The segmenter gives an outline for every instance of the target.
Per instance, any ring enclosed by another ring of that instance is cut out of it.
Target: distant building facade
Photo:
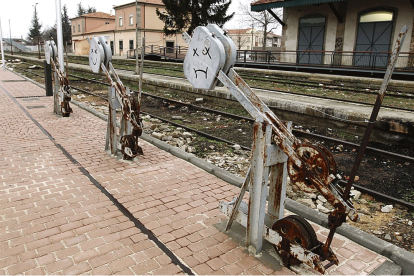
[[[278,18],[283,22],[281,47],[286,51],[320,51],[320,53],[306,54],[299,53],[299,63],[327,63],[331,56],[324,55],[323,51],[335,51],[339,53],[338,60],[343,65],[365,66],[373,62],[383,65],[387,64],[388,55],[380,53],[392,51],[392,47],[403,25],[408,25],[409,29],[401,51],[414,53],[414,38],[413,34],[414,22],[414,0],[397,0],[393,1],[379,0],[268,0],[259,0],[251,4],[252,11],[259,11],[283,7],[283,19]],[[296,55],[286,56],[286,61],[295,63]],[[345,52],[354,52],[350,54]]]
[[[263,31],[251,28],[245,29],[230,29],[226,30],[229,37],[235,42],[237,50],[254,50],[252,49],[262,50],[264,41],[263,36]],[[268,49],[278,47],[280,47],[281,43],[281,36],[271,33],[267,34],[266,44],[265,48]]]
[[[71,19],[72,31],[72,50],[74,54],[81,55],[89,55],[89,44],[87,41],[87,37],[100,36],[104,36],[108,42],[114,40],[115,16],[101,12],[96,12],[94,13],[84,14],[84,15],[77,17]]]
[[[185,46],[187,45],[182,38],[182,33],[179,32],[175,35],[168,37],[163,33],[164,22],[161,21],[156,14],[157,8],[161,12],[165,12],[164,5],[162,0],[138,0],[137,7],[135,2],[128,3],[123,5],[114,6],[115,15],[108,14],[100,12],[83,15],[72,19],[72,27],[73,53],[81,55],[87,55],[89,51],[89,45],[86,39],[87,36],[105,36],[111,48],[114,55],[125,56],[129,51],[133,52],[136,47],[137,39],[139,48],[142,43],[142,38],[145,37],[146,45],[154,45],[173,48],[177,46]],[[136,26],[138,30],[136,33]]]

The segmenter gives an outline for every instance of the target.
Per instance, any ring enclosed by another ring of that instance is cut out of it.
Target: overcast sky
[[[42,24],[42,31],[46,28],[54,25],[56,21],[55,2],[54,0],[0,0],[0,15],[3,37],[10,38],[9,23],[9,19],[11,32],[13,38],[26,38],[30,27],[33,16],[35,3],[38,3],[36,7],[40,23]],[[133,2],[133,0],[61,0],[61,6],[66,5],[68,10],[69,17],[71,18],[76,16],[77,12],[77,5],[80,1],[83,7],[87,8],[88,6],[95,7],[97,11],[109,13],[113,5],[120,5]],[[238,13],[239,1],[245,5],[251,3],[251,0],[232,0],[231,11]],[[237,28],[241,25],[238,23],[237,18],[225,26],[231,28]]]

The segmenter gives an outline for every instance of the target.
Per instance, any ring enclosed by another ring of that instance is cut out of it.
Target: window
[[[129,18],[129,25],[132,26],[133,24],[133,15],[130,15]]]
[[[123,50],[123,40],[119,40],[119,50]]]
[[[119,26],[122,27],[123,25],[123,18],[121,17],[119,17]]]
[[[73,32],[74,34],[76,30],[76,26],[74,24],[73,28]]]
[[[129,49],[132,50],[134,49],[134,45],[133,44],[134,40],[129,40]]]
[[[80,26],[80,24],[78,24],[78,32],[80,32],[81,31]]]
[[[393,20],[393,14],[392,12],[384,11],[375,11],[373,12],[372,12],[361,15],[360,20],[361,23],[374,22],[388,22]]]

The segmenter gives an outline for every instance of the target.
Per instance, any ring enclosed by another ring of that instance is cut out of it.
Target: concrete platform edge
[[[359,229],[348,224],[345,224],[338,228],[338,233],[363,246],[375,252],[392,260],[395,264],[391,262],[387,261],[382,264],[370,274],[373,275],[380,275],[394,273],[398,273],[400,267],[403,275],[414,275],[414,254],[369,234]],[[183,151],[164,142],[154,138],[144,133],[140,138],[170,153],[177,157],[185,160],[225,181],[240,188],[244,179],[236,176],[231,173],[217,167],[202,159],[198,158],[192,154]],[[299,215],[322,226],[327,227],[327,215],[321,213],[288,198],[284,201],[286,209]],[[107,122],[107,116],[72,99],[72,103]],[[40,87],[45,89],[45,86],[29,79],[19,73],[12,71],[14,73]]]

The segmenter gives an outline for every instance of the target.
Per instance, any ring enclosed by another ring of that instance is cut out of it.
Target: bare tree
[[[229,31],[228,35],[232,38],[236,45],[237,49],[237,50],[241,50],[246,44],[247,40],[247,36],[246,29],[244,29],[238,28],[240,29],[230,30]]]
[[[243,5],[239,0],[239,9],[244,16],[250,18],[250,21],[253,21],[253,25],[262,30],[263,32],[263,42],[262,49],[266,49],[267,39],[267,34],[278,28],[280,24],[268,11],[256,12],[250,10],[250,5]],[[282,9],[271,10],[280,18],[282,17]],[[242,20],[247,23],[246,19]]]

